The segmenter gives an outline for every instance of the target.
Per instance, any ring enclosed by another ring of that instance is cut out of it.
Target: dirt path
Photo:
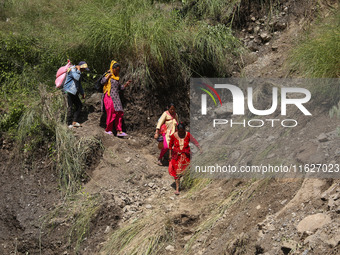
[[[131,131],[128,138],[121,139],[104,134],[104,129],[100,125],[101,114],[98,105],[100,95],[94,95],[85,102],[85,114],[82,123],[83,127],[73,130],[76,137],[93,137],[101,141],[103,148],[102,154],[95,154],[87,170],[89,178],[77,195],[66,202],[61,200],[58,188],[58,176],[50,166],[51,158],[38,158],[33,169],[26,168],[24,163],[10,158],[15,152],[1,140],[0,170],[2,177],[0,181],[1,204],[0,211],[0,254],[47,254],[80,254],[84,255],[103,254],[116,254],[113,248],[120,246],[125,254],[154,252],[154,254],[217,254],[292,254],[339,254],[340,230],[339,213],[340,189],[338,180],[288,179],[249,179],[199,180],[188,188],[184,188],[180,196],[174,196],[174,180],[168,173],[167,166],[161,167],[156,164],[159,151],[152,135]],[[329,118],[328,112],[321,108],[316,110],[313,120],[302,118],[299,126],[292,133],[276,129],[269,132],[233,131],[223,140],[216,137],[215,141],[231,145],[228,163],[267,161],[287,161],[302,164],[313,162],[340,163],[339,138],[335,130],[340,121]],[[291,75],[284,65],[289,50],[300,33],[305,20],[296,17],[290,20],[265,43],[260,40],[261,33],[253,34],[254,29],[264,29],[261,18],[257,17],[241,35],[247,45],[257,39],[255,50],[247,56],[246,65],[242,71],[234,76],[259,77],[286,77]],[[299,223],[307,217],[320,213],[323,219],[332,219],[312,231],[298,232]],[[48,222],[48,228],[41,228],[42,222]],[[293,1],[285,1],[287,7]],[[49,154],[41,150],[41,155]],[[204,144],[208,141],[198,141]]]
[[[326,209],[320,198],[322,192],[329,188],[330,184],[327,180],[310,180],[292,179],[276,180],[272,179],[252,180],[235,180],[203,181],[193,188],[183,190],[180,196],[174,196],[173,179],[168,175],[167,168],[156,165],[156,159],[159,152],[152,137],[142,134],[132,132],[127,140],[105,135],[99,126],[100,112],[94,112],[89,114],[81,129],[76,131],[80,135],[92,135],[102,140],[105,150],[99,164],[91,173],[91,179],[85,186],[85,191],[91,193],[109,193],[115,198],[111,201],[121,209],[121,217],[117,223],[119,227],[104,233],[105,228],[101,229],[103,242],[96,246],[90,243],[85,244],[86,250],[82,254],[98,253],[111,254],[104,249],[112,240],[111,234],[135,224],[143,224],[147,226],[140,231],[150,238],[156,233],[160,234],[165,227],[172,229],[168,234],[173,239],[157,246],[160,250],[157,254],[265,254],[285,254],[286,250],[294,250],[294,245],[289,247],[281,240],[290,240],[299,247],[299,252],[306,254],[310,248],[298,234],[296,230],[298,222],[317,211],[321,211],[334,217],[335,211]],[[301,117],[301,126],[287,136],[281,129],[275,129],[269,134],[265,131],[243,135],[244,141],[239,142],[240,134],[232,134],[225,143],[236,145],[231,149],[240,156],[234,160],[247,162],[261,159],[262,155],[267,160],[283,159],[287,161],[305,163],[313,160],[338,162],[340,156],[328,152],[336,151],[339,139],[333,134],[338,122],[329,119],[327,112],[321,110],[313,120],[309,122]],[[303,29],[304,19],[291,20],[283,30],[275,33],[269,43],[262,45],[259,50],[249,54],[247,64],[240,74],[247,77],[257,77],[284,78],[291,75],[285,65],[287,57],[287,53]],[[143,249],[143,234],[139,234],[133,239],[124,251],[129,255],[134,246]],[[323,134],[328,137],[327,146],[317,139]],[[325,245],[320,245],[316,252],[326,252]],[[279,145],[269,149],[273,140]],[[256,144],[256,150],[249,148],[248,144]],[[234,163],[232,156],[229,163]],[[327,126],[319,124],[328,122]]]
[[[174,237],[172,242],[162,249],[161,254],[181,254],[185,251],[191,254],[223,254],[226,250],[233,254],[233,250],[237,249],[253,253],[257,250],[270,250],[278,252],[282,245],[281,238],[285,238],[289,233],[290,239],[294,237],[294,223],[284,223],[289,221],[289,217],[301,203],[317,202],[321,194],[328,186],[327,181],[319,180],[315,181],[307,180],[303,183],[301,179],[281,180],[231,180],[209,181],[203,182],[195,188],[188,190],[184,189],[180,196],[175,196],[173,187],[174,181],[167,171],[167,167],[160,167],[155,163],[159,152],[152,137],[137,133],[130,133],[129,138],[122,139],[104,134],[104,129],[99,126],[100,112],[88,114],[88,120],[83,123],[83,127],[73,131],[78,137],[91,135],[101,140],[104,146],[104,151],[102,157],[96,167],[90,173],[91,178],[84,187],[84,192],[91,194],[110,194],[111,199],[106,206],[118,206],[120,218],[116,219],[116,228],[111,227],[113,222],[104,221],[96,231],[100,233],[97,241],[93,239],[84,243],[82,254],[91,254],[101,252],[107,254],[103,250],[111,239],[111,234],[120,229],[140,222],[151,225],[148,229],[141,230],[151,235],[159,230],[159,226],[171,225]],[[323,148],[323,144],[314,140],[324,131],[329,139],[336,126],[336,121],[331,121],[327,129],[321,126],[315,127],[315,123],[322,123],[330,119],[322,113],[318,118],[307,124],[300,127],[291,135],[297,139],[314,125],[313,131],[299,143],[302,147],[291,145],[284,136],[280,135],[281,131],[276,129],[271,135],[282,147],[272,148],[271,153],[277,157],[306,162]],[[257,142],[257,151],[267,151],[268,144],[264,138],[261,144],[258,139],[262,137],[269,137],[266,133],[257,132],[246,136],[247,143],[241,142],[232,149],[236,151],[243,151],[242,157],[254,158],[254,152],[246,144]],[[277,237],[275,245],[264,237],[274,232]],[[335,148],[339,138],[333,138],[328,141],[328,146]],[[299,217],[292,220],[299,220],[308,215],[308,210],[303,210]],[[139,246],[141,242],[138,238],[130,243],[130,247]],[[259,233],[259,224],[271,230]],[[288,224],[284,232],[280,230],[279,224]],[[234,140],[227,140],[227,144],[235,144]],[[238,136],[230,136],[230,139],[238,139]],[[304,147],[306,142],[311,146]]]

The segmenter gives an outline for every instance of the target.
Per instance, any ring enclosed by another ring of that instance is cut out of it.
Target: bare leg
[[[180,179],[179,178],[175,180],[176,186],[176,190],[175,194],[178,195],[180,194],[179,189],[180,183]]]

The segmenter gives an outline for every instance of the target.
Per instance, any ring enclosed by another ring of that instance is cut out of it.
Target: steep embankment
[[[82,127],[72,131],[78,140],[85,140],[91,137],[102,142],[86,152],[86,175],[83,180],[81,192],[66,200],[60,197],[57,172],[51,168],[53,158],[47,154],[48,148],[43,148],[35,154],[33,168],[25,168],[25,162],[16,161],[14,146],[1,139],[1,186],[0,254],[120,254],[289,254],[339,254],[339,210],[340,184],[338,180],[307,179],[253,179],[233,180],[185,179],[181,196],[174,196],[173,179],[167,174],[167,168],[156,165],[158,150],[151,134],[141,131],[131,131],[128,139],[121,139],[104,134],[99,124],[101,117],[99,101],[100,95],[95,94],[85,101],[87,114],[83,116]],[[238,129],[225,130],[226,136],[222,139],[211,137],[200,141],[203,147],[214,141],[229,145],[227,159],[230,164],[241,162],[253,164],[263,161],[297,162],[301,164],[315,162],[340,163],[339,147],[340,139],[335,130],[340,121],[328,118],[328,111],[318,106],[313,112],[316,116],[311,120],[297,114],[299,125],[294,131],[286,132],[281,127],[270,132]],[[299,34],[303,31],[305,22],[310,21],[310,7],[306,6],[307,14],[297,12],[303,7],[292,1],[288,1],[279,8],[279,14],[273,18],[275,30],[265,26],[266,18],[254,14],[239,35],[253,52],[244,57],[246,67],[234,76],[265,77],[286,77],[290,75],[284,65],[288,51]]]

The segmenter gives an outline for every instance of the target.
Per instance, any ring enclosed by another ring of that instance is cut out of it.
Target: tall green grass
[[[157,93],[167,94],[170,90],[175,91],[186,91],[189,78],[193,76],[215,76],[224,77],[230,75],[234,59],[239,57],[242,51],[242,45],[229,28],[223,25],[213,26],[202,20],[197,20],[183,17],[175,6],[179,4],[172,1],[160,5],[157,1],[141,0],[124,1],[120,0],[113,1],[105,0],[82,1],[78,0],[61,1],[53,0],[9,0],[3,6],[0,22],[0,81],[1,85],[0,122],[1,131],[16,130],[20,117],[23,112],[22,105],[27,105],[25,99],[38,100],[36,96],[40,83],[47,84],[50,91],[54,89],[55,73],[60,66],[65,64],[67,59],[71,59],[72,63],[77,63],[82,60],[87,61],[92,72],[84,77],[83,84],[85,88],[93,88],[93,83],[97,75],[108,69],[112,59],[121,62],[123,69],[122,74],[134,81],[134,91],[146,90],[153,95]]]
[[[100,254],[114,254],[121,255],[125,254],[142,255],[147,255],[160,254],[164,253],[165,247],[175,239],[173,223],[168,219],[161,216],[161,218],[155,220],[155,215],[150,215],[143,218],[137,219],[132,222],[127,224],[114,232],[109,238],[102,250]]]
[[[161,85],[165,86],[173,81],[181,84],[192,75],[211,75],[228,76],[233,57],[240,54],[241,45],[231,32],[223,26],[209,26],[203,22],[195,22],[180,18],[177,11],[166,11],[146,0],[128,1],[117,0],[113,3],[104,1],[104,5],[98,5],[98,1],[89,2],[81,8],[79,18],[83,28],[83,42],[85,40],[96,59],[101,59],[108,69],[110,59],[115,59],[123,63],[131,74],[143,85],[154,88]]]
[[[65,118],[66,105],[64,97],[60,91],[56,93],[48,93],[45,86],[41,84],[39,94],[39,100],[33,102],[24,112],[19,122],[17,133],[17,140],[20,149],[27,153],[36,151],[39,147],[48,147],[49,151],[49,155],[53,161],[59,178],[60,189],[64,197],[73,194],[81,188],[83,181],[87,179],[86,171],[86,160],[88,156],[93,154],[97,149],[101,149],[101,141],[93,137],[77,138],[64,122]]]
[[[180,11],[181,15],[188,18],[207,21],[211,24],[225,24],[231,27],[242,27],[246,25],[246,21],[250,19],[250,15],[262,15],[271,18],[274,14],[279,12],[280,6],[282,1],[276,0],[263,0],[253,1],[231,0],[188,0],[182,1],[183,5]]]
[[[56,145],[55,149],[56,157],[56,167],[59,174],[60,185],[62,193],[66,196],[70,195],[81,189],[83,181],[87,179],[87,175],[85,171],[86,167],[86,157],[90,155],[97,149],[101,146],[101,142],[97,139],[93,137],[76,138],[66,125],[57,124],[55,132],[56,132]]]
[[[291,50],[289,61],[290,68],[294,71],[298,71],[300,76],[307,78],[340,78],[340,13],[338,9],[332,15],[321,23],[317,24],[310,28],[310,29],[297,44],[295,48]],[[328,102],[332,105],[336,104],[340,100],[339,89],[340,89],[338,85],[330,86],[324,86],[322,85],[312,88],[315,95]]]
[[[0,22],[0,28],[5,31],[15,31],[18,35],[23,34],[36,38],[37,44],[44,52],[41,56],[39,68],[51,75],[62,64],[69,58],[75,63],[81,60],[88,61],[92,71],[100,73],[109,68],[110,61],[114,59],[121,62],[126,71],[125,73],[131,77],[138,83],[150,88],[164,87],[172,83],[183,85],[192,75],[229,76],[233,58],[240,56],[241,43],[233,36],[231,31],[222,26],[208,26],[206,22],[182,18],[171,3],[166,4],[171,8],[164,8],[148,0],[114,1],[102,0],[86,1],[71,0],[67,1],[45,0],[20,1],[12,0],[12,5],[6,7],[6,15],[11,17],[9,22]],[[54,65],[53,71],[48,71]]]
[[[198,19],[210,19],[216,21],[223,22],[221,23],[231,22],[238,11],[241,5],[242,0],[227,0],[229,1],[221,0],[210,0],[206,1],[202,0],[187,0],[189,1],[184,1],[185,3],[183,8],[183,12],[187,15],[191,17],[195,17]]]
[[[41,44],[42,48],[47,44],[52,45],[56,45],[60,47],[73,41],[77,41],[75,30],[76,32],[79,28],[74,20],[78,13],[77,12],[78,6],[84,4],[84,1],[74,0],[67,1],[65,0],[58,1],[54,0],[9,0],[4,9],[4,12],[8,18],[8,22],[1,22],[0,24],[1,30],[9,32],[14,32],[18,34],[25,34],[28,36],[34,36]],[[73,33],[74,37],[68,37]]]
[[[291,63],[292,67],[302,72],[302,75],[307,77],[328,78],[336,78],[340,77],[340,13],[338,10],[331,19],[328,19],[327,23],[322,23],[311,28],[311,29],[291,52]]]

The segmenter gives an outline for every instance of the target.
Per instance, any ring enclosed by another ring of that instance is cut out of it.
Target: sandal
[[[72,123],[73,127],[81,127],[81,126],[78,122],[74,122]]]
[[[112,135],[113,135],[112,131],[105,131],[105,134]]]
[[[174,195],[175,194],[176,195],[180,195],[180,192],[179,191],[175,191]]]
[[[122,132],[123,133],[118,133],[117,136],[122,137],[128,136],[126,133]]]
[[[163,166],[162,162],[160,161],[162,160],[158,160],[157,164],[160,166]]]

